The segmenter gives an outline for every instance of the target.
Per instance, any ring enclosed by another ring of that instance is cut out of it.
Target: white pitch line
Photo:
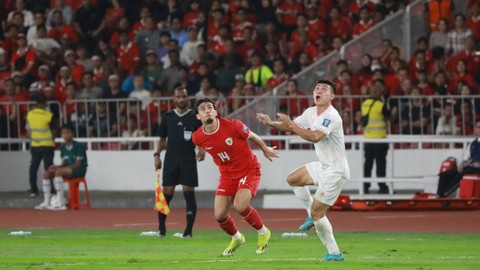
[[[369,219],[383,219],[400,218],[404,219],[407,218],[424,218],[427,216],[425,215],[417,214],[419,215],[415,215],[403,216],[397,215],[379,216],[367,216],[364,218]]]
[[[211,260],[197,261],[192,261],[192,263],[220,263],[227,262],[225,263],[245,262],[243,261],[252,262],[266,262],[287,261],[319,261],[323,258],[301,258],[281,259],[277,259],[273,258],[271,259],[254,259],[250,260],[222,259]],[[180,263],[179,261],[173,261],[169,263],[173,264]]]
[[[114,224],[111,226],[116,227],[128,227],[145,226],[154,225],[158,225],[158,223],[127,223],[125,224]],[[171,223],[167,223],[167,225],[175,225],[178,223],[169,222]]]
[[[265,221],[277,222],[292,221],[302,221],[305,219],[303,218],[287,218],[283,219],[262,219]]]

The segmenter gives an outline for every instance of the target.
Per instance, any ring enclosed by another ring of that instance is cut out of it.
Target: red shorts
[[[256,167],[247,172],[244,177],[234,179],[221,175],[218,187],[217,185],[216,195],[226,196],[230,196],[234,197],[239,189],[248,189],[252,192],[252,197],[255,197],[260,180],[261,176],[261,171],[260,167]]]

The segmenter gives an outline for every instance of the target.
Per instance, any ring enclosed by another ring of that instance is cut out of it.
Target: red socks
[[[217,221],[219,225],[228,235],[233,236],[238,230],[233,220],[230,215],[227,215],[225,219],[220,221]]]
[[[239,214],[253,227],[257,230],[261,229],[264,225],[258,213],[253,207],[249,206],[244,210],[244,211]]]

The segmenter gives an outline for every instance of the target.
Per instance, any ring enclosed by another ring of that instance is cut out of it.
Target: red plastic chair
[[[89,208],[91,207],[90,203],[90,199],[88,191],[88,189],[85,177],[80,177],[82,178],[64,178],[64,182],[67,182],[69,186],[69,197],[68,208],[71,210],[77,210],[81,207],[85,207]],[[80,192],[80,188],[79,190],[80,183],[83,183],[84,188],[85,192],[85,203],[81,203]]]

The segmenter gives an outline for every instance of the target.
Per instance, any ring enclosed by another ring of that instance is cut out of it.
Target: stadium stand
[[[435,135],[440,121],[445,128],[441,135],[470,135],[480,112],[480,100],[477,96],[480,73],[478,43],[480,4],[474,0],[450,2],[448,10],[438,9],[430,1],[386,0],[381,1],[285,0],[136,1],[118,0],[5,0],[0,5],[0,97],[2,137],[17,138],[25,136],[24,121],[30,98],[43,91],[50,99],[50,107],[60,123],[72,122],[76,127],[77,137],[118,137],[141,129],[142,136],[154,136],[162,114],[172,108],[171,93],[174,86],[184,85],[192,96],[212,95],[223,116],[245,109],[253,100],[262,98],[288,113],[297,112],[299,104],[310,103],[310,89],[298,89],[306,96],[271,95],[291,77],[303,82],[296,74],[312,68],[312,64],[324,61],[332,54],[341,53],[344,59],[332,58],[334,69],[325,69],[322,74],[337,83],[339,90],[335,104],[344,117],[349,134],[362,134],[359,122],[359,107],[374,79],[384,79],[388,89],[384,95],[396,116],[389,126],[389,134]],[[380,46],[363,53],[363,48],[347,47],[352,41],[365,39],[359,44],[365,44],[377,38],[368,32],[402,12],[412,3],[427,12],[431,33],[421,37],[410,47],[396,40],[384,38]],[[144,78],[141,100],[134,94],[136,78]],[[98,149],[108,149],[111,145],[98,144]],[[410,55],[399,48],[409,47]],[[269,69],[268,79],[262,70]],[[258,68],[252,61],[264,64]],[[115,149],[128,148],[116,144]],[[151,145],[140,144],[139,149]],[[451,106],[452,113],[444,112]],[[444,17],[445,26],[439,22]]]

